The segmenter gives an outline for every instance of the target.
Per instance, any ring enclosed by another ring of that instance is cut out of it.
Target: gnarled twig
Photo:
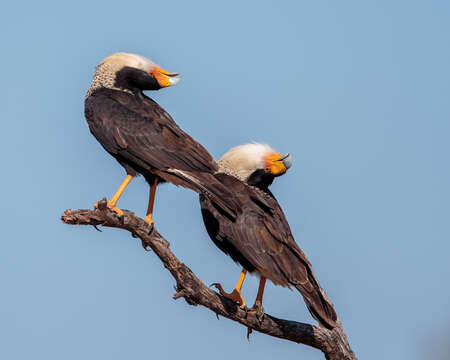
[[[66,210],[62,215],[61,219],[65,224],[103,226],[123,229],[130,232],[134,237],[138,237],[144,244],[152,249],[172,275],[176,281],[176,292],[172,298],[176,299],[183,297],[189,305],[201,305],[224,317],[240,323],[254,330],[268,335],[311,346],[322,351],[328,360],[354,360],[356,357],[350,347],[339,319],[337,325],[332,331],[323,327],[276,318],[266,314],[261,322],[256,317],[253,313],[247,313],[230,300],[223,297],[208,287],[183,263],[170,251],[170,243],[161,236],[155,228],[150,228],[146,222],[129,211],[124,210],[124,215],[120,218],[106,207],[106,200],[102,199],[98,204],[98,208],[94,210]]]

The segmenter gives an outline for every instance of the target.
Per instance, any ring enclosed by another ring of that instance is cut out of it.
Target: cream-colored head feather
[[[136,68],[142,70],[146,72],[151,71],[156,65],[150,60],[142,56],[136,54],[128,53],[116,53],[107,57],[98,65],[97,69],[101,68],[105,66],[109,69],[114,71],[114,72],[118,71],[124,67],[129,67]]]
[[[259,169],[264,169],[265,165],[264,157],[275,152],[269,145],[260,143],[249,143],[232,148],[218,160],[219,172],[225,172],[238,178],[245,182],[252,173]]]
[[[93,80],[86,96],[88,96],[96,89],[102,87],[113,89],[117,89],[114,84],[116,79],[116,73],[124,67],[130,67],[139,69],[148,72],[158,67],[152,61],[140,55],[129,53],[116,53],[105,58],[97,67]],[[118,89],[124,91],[131,92],[123,89]]]

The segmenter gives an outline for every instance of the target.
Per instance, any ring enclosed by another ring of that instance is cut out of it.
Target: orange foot
[[[219,291],[221,295],[239,304],[241,309],[247,310],[247,307],[245,302],[240,292],[240,291],[235,288],[232,293],[226,293],[223,289],[220,283],[214,283],[209,286],[215,286]]]
[[[122,210],[115,206],[115,204],[114,204],[109,201],[107,203],[107,207],[114,212],[120,217],[124,214]],[[95,202],[94,204],[94,208],[98,209],[98,202]]]
[[[146,222],[150,225],[148,226],[153,226],[154,222],[153,217],[152,219],[152,214],[150,214],[146,216],[145,218],[145,222]]]

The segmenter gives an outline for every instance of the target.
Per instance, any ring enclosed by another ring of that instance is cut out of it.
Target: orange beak
[[[291,167],[292,163],[292,157],[289,153],[284,155],[277,153],[271,153],[266,155],[264,159],[265,165],[265,169],[264,167],[265,172],[273,175],[278,176],[282,175]]]
[[[176,85],[181,79],[180,77],[176,77],[180,74],[178,73],[171,73],[159,67],[155,66],[153,69],[148,72],[151,75],[155,78],[161,87],[167,87],[172,85]]]

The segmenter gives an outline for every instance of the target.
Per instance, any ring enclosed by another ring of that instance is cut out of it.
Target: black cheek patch
[[[121,88],[133,90],[133,89],[146,90],[159,90],[161,87],[155,78],[147,73],[145,71],[130,67],[124,67],[116,73],[116,77],[115,86]]]
[[[265,172],[264,169],[258,169],[250,175],[247,181],[248,184],[259,188],[265,190],[271,185],[274,179],[274,175]]]

